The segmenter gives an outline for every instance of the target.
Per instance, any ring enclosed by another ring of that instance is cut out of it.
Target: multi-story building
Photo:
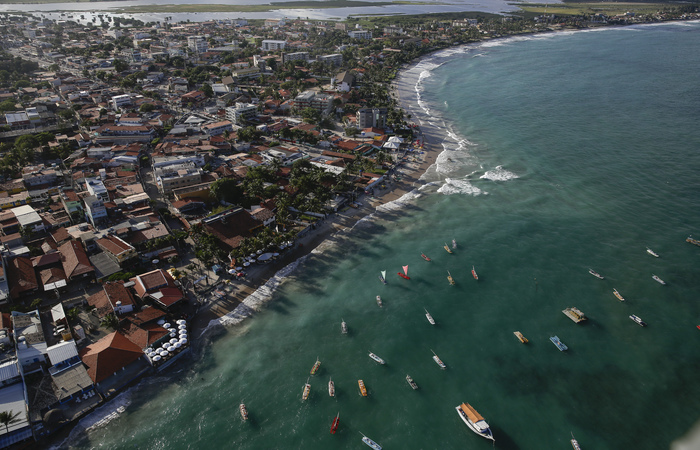
[[[343,59],[342,54],[336,53],[338,54],[322,55],[317,57],[317,61],[325,63],[334,64],[335,66],[339,66],[343,64],[342,63]]]
[[[101,179],[97,178],[86,178],[86,187],[90,195],[98,197],[101,201],[109,201],[109,195],[107,189]]]
[[[378,128],[386,128],[387,112],[387,108],[360,108],[356,114],[357,124],[358,128],[362,129],[371,127]]]
[[[354,39],[372,39],[372,35],[371,31],[365,30],[353,30],[348,32],[348,36]]]
[[[294,100],[294,107],[300,110],[307,108],[312,108],[324,113],[328,112],[332,104],[332,97],[325,95],[320,95],[312,91],[305,91],[298,95]]]
[[[187,44],[189,49],[198,54],[206,52],[208,48],[208,45],[205,37],[201,36],[189,36],[187,39]]]
[[[285,46],[286,46],[287,42],[283,40],[263,40],[262,43],[262,47],[261,47],[263,51],[269,51],[284,50]]]
[[[282,56],[282,62],[283,64],[290,61],[295,61],[299,60],[304,61],[309,61],[310,57],[309,52],[297,52],[293,53],[283,53]]]
[[[223,134],[227,131],[233,131],[232,121],[226,120],[210,124],[204,125],[201,129],[206,132],[211,136],[215,136]]]
[[[56,170],[50,169],[45,169],[34,167],[24,167],[22,177],[26,186],[30,189],[37,186],[44,185],[54,185],[57,180],[57,174]]]
[[[132,104],[131,97],[129,94],[124,94],[122,95],[113,96],[111,99],[112,106],[115,111],[120,111],[123,106],[127,106]]]
[[[91,224],[95,227],[107,221],[108,216],[106,209],[104,205],[104,201],[95,195],[91,195],[83,199],[85,205],[85,209],[89,220]]]
[[[234,124],[238,125],[244,123],[253,118],[257,116],[257,106],[253,104],[236,103],[234,107],[230,107],[226,108],[226,118]]]
[[[175,189],[189,186],[201,183],[203,171],[193,163],[183,163],[185,164],[173,165],[155,169],[156,181],[162,193],[166,194],[170,193]]]

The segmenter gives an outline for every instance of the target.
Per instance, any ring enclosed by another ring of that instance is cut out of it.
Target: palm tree
[[[9,433],[9,425],[19,422],[21,420],[19,417],[21,412],[14,413],[11,409],[10,411],[4,411],[0,412],[0,422],[6,426],[6,432]]]

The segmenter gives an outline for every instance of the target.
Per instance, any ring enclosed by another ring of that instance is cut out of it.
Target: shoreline
[[[326,244],[332,243],[344,233],[350,232],[357,223],[382,211],[382,206],[399,200],[419,187],[418,183],[425,172],[434,165],[441,151],[437,143],[425,140],[426,136],[421,130],[419,134],[423,140],[423,147],[413,155],[412,159],[396,166],[401,175],[400,181],[387,181],[384,189],[375,188],[375,195],[371,196],[363,194],[357,200],[358,208],[347,207],[323,220],[318,223],[316,230],[296,240],[294,248],[269,264],[249,268],[248,274],[244,280],[233,281],[227,285],[234,287],[233,291],[223,299],[209,302],[201,306],[197,314],[191,321],[191,329],[197,340],[207,335],[209,331],[217,327],[236,325],[260,310],[270,299],[277,287],[283,282],[285,277],[295,272],[299,264],[311,255],[322,252]],[[400,73],[391,84],[396,90],[399,107],[405,110],[407,105],[401,102],[403,97],[396,81],[401,77]]]

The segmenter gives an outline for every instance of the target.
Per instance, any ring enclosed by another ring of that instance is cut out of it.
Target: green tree
[[[115,314],[109,314],[103,318],[100,325],[108,328],[115,329],[119,326],[119,322]]]
[[[201,90],[205,95],[208,98],[210,98],[214,96],[213,88],[212,88],[210,84],[206,83],[204,83],[201,88]]]
[[[113,63],[113,66],[116,72],[120,73],[128,69],[129,68],[129,64],[125,61],[121,59],[115,59]]]
[[[149,103],[145,103],[141,105],[139,109],[140,112],[147,112],[145,113],[152,112],[155,108],[155,106],[153,104]]]

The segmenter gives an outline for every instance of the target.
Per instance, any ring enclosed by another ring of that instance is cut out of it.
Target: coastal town
[[[424,159],[424,137],[400,104],[392,84],[401,67],[435,50],[514,34],[700,18],[695,5],[648,14],[580,15],[529,14],[522,17],[473,14],[321,21],[297,19],[231,19],[203,22],[150,22],[105,15],[84,24],[78,12],[56,21],[36,15],[2,15],[0,21],[4,37],[0,61],[0,261],[0,380],[0,448],[46,441],[144,377],[162,372],[190,357],[205,313],[219,307],[223,315],[240,304],[240,297],[265,281],[273,271],[291,262],[334,229],[328,222],[356,214],[367,203],[401,185],[407,166]]]

